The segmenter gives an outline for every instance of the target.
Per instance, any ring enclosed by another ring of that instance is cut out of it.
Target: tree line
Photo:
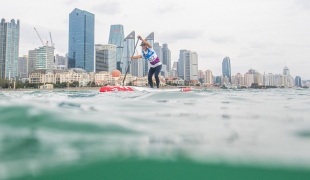
[[[29,81],[21,82],[23,81],[18,80],[16,81],[15,82],[15,88],[18,89],[36,89],[41,88],[39,87],[45,84],[41,83],[29,83]],[[13,81],[6,79],[0,79],[0,89],[13,89],[14,87],[14,81]],[[54,85],[54,88],[59,88],[76,87],[80,87],[78,81],[75,81],[71,83],[64,82],[62,83],[56,82],[58,83],[52,85]],[[92,81],[88,82],[87,87],[98,87],[95,82],[90,82]]]

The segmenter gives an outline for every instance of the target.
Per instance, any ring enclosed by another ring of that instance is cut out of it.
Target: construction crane
[[[34,29],[36,32],[40,40],[43,45],[44,46],[45,46],[43,41],[38,32],[35,27]]]
[[[55,44],[53,43],[52,36],[51,32],[49,32],[50,36],[50,39],[52,47],[55,48]]]

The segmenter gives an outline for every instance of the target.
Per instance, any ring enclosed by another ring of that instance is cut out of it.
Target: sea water
[[[0,92],[0,179],[310,179],[310,89],[269,89],[267,90],[212,90],[188,92],[124,92],[100,93],[96,90],[74,91],[61,90],[47,91],[6,91]]]

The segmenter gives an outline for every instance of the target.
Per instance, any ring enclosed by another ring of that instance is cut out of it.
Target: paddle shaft
[[[123,81],[123,85],[124,87],[124,83],[128,72],[131,64],[131,58],[127,68]],[[136,48],[139,41],[139,38],[138,38],[136,43],[135,46],[132,56],[129,58],[133,57],[133,56],[135,53]]]

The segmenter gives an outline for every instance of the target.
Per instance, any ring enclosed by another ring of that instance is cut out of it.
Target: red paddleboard
[[[100,91],[101,92],[110,92],[125,91],[134,91],[131,87],[125,86],[105,86],[101,88]]]
[[[180,91],[183,92],[189,92],[193,90],[190,88],[181,88]]]
[[[174,89],[161,89],[153,88],[143,87],[139,87],[121,86],[105,86],[100,89],[100,92],[112,92],[127,91],[131,92],[134,91],[138,91],[155,92],[188,92],[192,91],[192,89],[187,87],[185,87]]]

